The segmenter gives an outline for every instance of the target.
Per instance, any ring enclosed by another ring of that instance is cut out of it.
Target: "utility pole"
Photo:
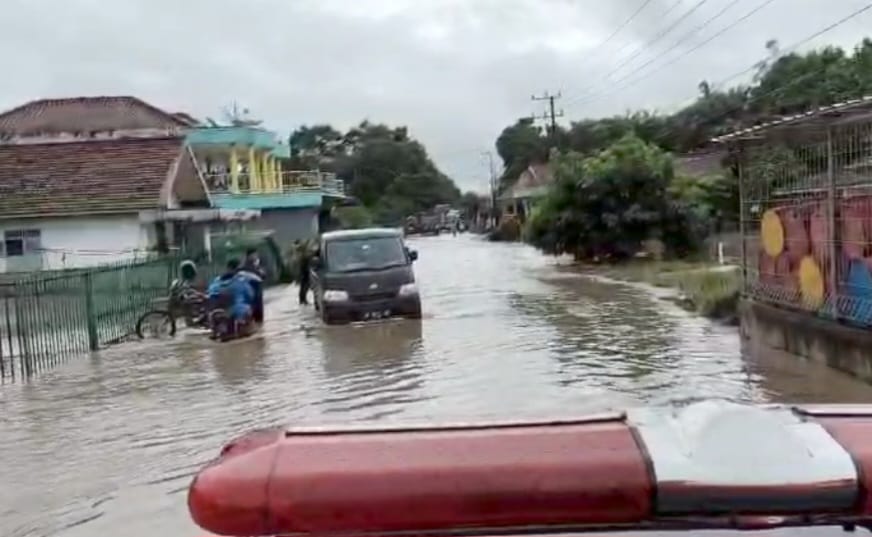
[[[558,114],[555,108],[555,100],[561,98],[561,93],[553,94],[546,92],[541,96],[532,95],[530,100],[537,101],[549,101],[549,112],[538,116],[533,114],[532,119],[536,120],[537,119],[550,120],[550,126],[549,130],[553,142],[556,143],[556,136],[557,128],[556,117],[563,117],[564,113],[562,109]]]
[[[492,216],[494,220],[494,225],[496,225],[497,214],[497,182],[496,171],[494,163],[493,154],[491,151],[486,151],[481,154],[487,157],[488,159],[490,183],[492,210]]]

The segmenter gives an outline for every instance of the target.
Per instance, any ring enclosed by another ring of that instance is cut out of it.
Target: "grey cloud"
[[[244,104],[282,134],[303,123],[328,122],[344,128],[365,118],[406,125],[426,144],[442,168],[466,188],[483,188],[486,173],[479,152],[490,148],[502,127],[538,109],[528,96],[546,90],[563,90],[567,120],[618,113],[643,106],[667,110],[693,97],[699,80],[718,81],[763,57],[765,40],[776,37],[785,47],[866,3],[861,0],[777,0],[772,6],[699,51],[631,87],[602,83],[602,76],[615,61],[615,53],[644,43],[669,21],[662,16],[674,0],[655,0],[607,46],[590,54],[643,0],[253,0],[245,4],[223,0],[196,1],[144,0],[109,2],[94,0],[5,0],[0,27],[0,45],[6,53],[0,59],[4,79],[0,103],[5,108],[36,97],[96,94],[135,94],[170,110],[186,110],[199,116],[216,116],[232,99]],[[711,0],[688,21],[621,71],[625,74],[671,45],[676,39],[723,7],[728,0]],[[872,18],[872,12],[810,44],[854,45]],[[764,1],[741,0],[732,10],[672,54],[677,55]],[[591,86],[606,89],[601,98],[588,102],[576,98]],[[674,19],[696,1],[686,0],[671,15]]]

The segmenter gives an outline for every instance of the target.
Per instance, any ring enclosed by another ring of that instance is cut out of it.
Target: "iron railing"
[[[259,184],[255,185],[251,174],[244,172],[237,173],[236,188],[232,176],[229,172],[207,173],[204,177],[211,192],[222,194],[290,194],[304,192],[319,192],[331,195],[343,196],[345,192],[345,186],[343,181],[337,178],[335,174],[317,171],[289,171],[272,174],[259,175],[255,177]]]
[[[752,299],[866,327],[872,326],[872,146],[872,122],[862,116],[852,121],[843,117],[836,121],[825,119],[772,134],[762,133],[755,138],[739,142],[733,147],[740,169],[743,287],[745,295]]]
[[[72,358],[124,340],[133,335],[137,319],[167,295],[172,280],[176,277],[180,261],[188,256],[176,254],[147,260],[60,271],[32,272],[5,279],[0,285],[0,379],[26,378],[51,368]],[[234,247],[216,250],[207,255],[192,256],[197,263],[200,281],[204,283],[221,272],[229,257],[240,257],[247,246],[258,246],[270,283],[278,281],[284,261],[267,248],[260,248],[265,242],[238,241]]]

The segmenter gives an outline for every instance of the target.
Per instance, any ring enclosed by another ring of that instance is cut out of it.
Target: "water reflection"
[[[269,372],[267,361],[267,341],[261,333],[249,338],[225,343],[209,342],[209,356],[213,367],[219,379],[227,386],[234,386],[248,383],[265,381]]]
[[[348,327],[326,327],[320,334],[322,345],[322,363],[332,388],[322,403],[326,413],[343,414],[361,409],[369,409],[368,419],[378,419],[400,413],[406,404],[423,400],[424,396],[421,392],[424,382],[420,363],[416,363],[423,351],[422,321],[400,320],[367,325],[359,325]]]
[[[323,327],[312,309],[297,307],[293,288],[272,290],[267,297],[267,322],[260,336],[224,345],[195,334],[167,342],[139,343],[107,349],[90,359],[74,361],[29,383],[0,386],[0,448],[6,463],[0,467],[0,535],[79,537],[121,534],[130,537],[197,534],[185,511],[184,490],[196,468],[210,459],[227,440],[247,430],[275,425],[376,420],[419,421],[568,417],[607,408],[715,397],[741,401],[872,401],[872,387],[821,366],[773,354],[741,356],[738,331],[699,318],[636,287],[594,281],[522,245],[495,244],[467,237],[435,237],[410,241],[422,255],[415,267],[423,297],[425,320],[352,327]]]

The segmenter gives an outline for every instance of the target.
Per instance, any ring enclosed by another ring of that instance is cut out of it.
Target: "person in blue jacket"
[[[226,271],[214,279],[209,286],[207,293],[210,299],[217,302],[227,309],[229,316],[238,324],[247,320],[251,317],[254,298],[254,292],[246,277],[239,275],[240,261],[232,258],[227,265]]]

